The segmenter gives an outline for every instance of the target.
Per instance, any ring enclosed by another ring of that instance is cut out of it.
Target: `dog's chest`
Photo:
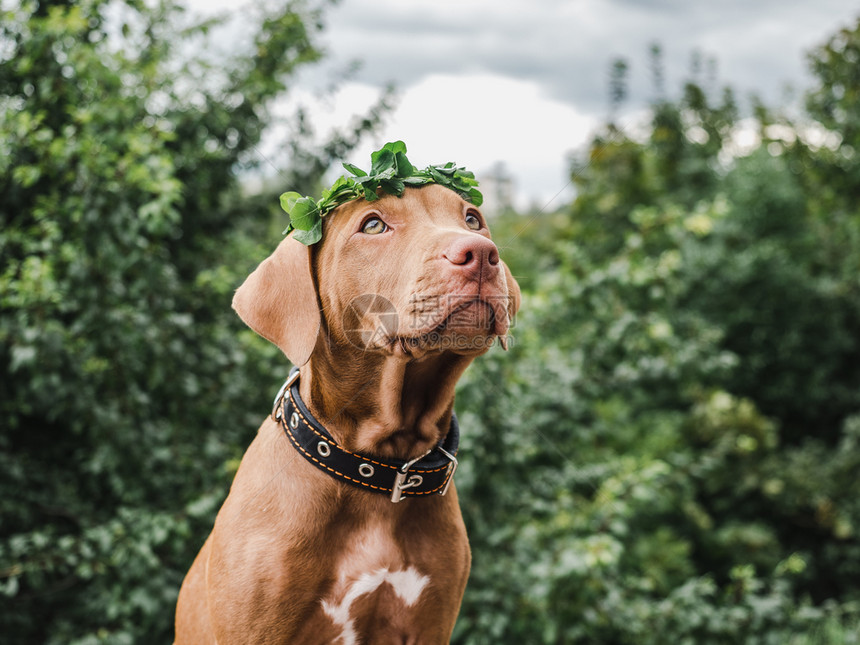
[[[419,606],[431,581],[430,576],[407,562],[393,536],[378,524],[365,530],[353,540],[338,562],[336,582],[321,601],[323,613],[340,633],[339,642],[350,645],[366,642],[363,636],[379,633],[381,629],[405,634],[410,624],[408,618]]]

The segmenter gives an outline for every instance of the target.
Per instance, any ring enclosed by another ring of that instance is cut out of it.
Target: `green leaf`
[[[290,213],[290,220],[294,228],[307,231],[312,229],[313,226],[319,221],[320,217],[317,205],[314,201],[307,197],[303,197],[295,201]]]
[[[441,173],[437,168],[433,167],[428,167],[427,171],[432,179],[435,183],[440,183],[444,185],[448,182],[448,177]]]
[[[361,196],[361,191],[352,177],[340,176],[331,188],[323,192],[322,198],[317,204],[320,214],[323,215],[329,212],[341,204]]]
[[[376,191],[376,184],[375,182],[372,184],[369,183],[364,185],[365,199],[370,202],[377,200],[379,197]]]
[[[280,195],[280,202],[281,208],[289,214],[292,210],[296,202],[300,199],[302,199],[302,195],[296,192],[286,192]]]
[[[407,150],[406,144],[403,141],[399,140],[398,141],[390,142],[384,144],[382,150],[386,150],[391,152],[392,154],[396,154],[400,153],[404,155],[406,154]]]
[[[395,154],[396,176],[403,178],[409,177],[414,173],[415,169],[409,161],[404,152],[397,152]]]
[[[372,163],[370,173],[371,176],[377,176],[385,172],[396,173],[395,162],[395,154],[386,148],[383,148],[371,154],[371,159]]]
[[[322,236],[322,219],[318,218],[310,230],[297,230],[293,235],[294,238],[301,243],[309,246],[319,242]]]
[[[389,179],[380,182],[380,186],[384,192],[400,197],[403,193],[405,189],[405,185],[404,182],[398,179]]]
[[[395,178],[397,175],[397,171],[393,165],[378,173],[373,175],[373,179],[380,181],[382,181]]]
[[[323,192],[323,199],[345,189],[350,189],[355,183],[353,179],[344,176],[340,176],[328,190]]]
[[[343,163],[342,165],[347,171],[351,173],[357,177],[363,177],[367,176],[367,173],[353,164]]]
[[[471,188],[468,192],[467,200],[475,206],[480,207],[483,202],[483,195],[479,190],[475,188]]]

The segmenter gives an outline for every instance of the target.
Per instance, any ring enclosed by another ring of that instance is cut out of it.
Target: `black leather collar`
[[[458,463],[456,458],[459,442],[459,429],[456,416],[452,414],[450,430],[440,444],[428,453],[414,460],[386,459],[350,452],[336,443],[330,434],[311,414],[300,397],[298,385],[299,372],[295,367],[275,399],[272,416],[275,420],[280,422],[291,443],[304,458],[316,467],[335,478],[357,487],[370,491],[388,495],[392,502],[399,502],[403,496],[424,496],[434,494],[444,495],[448,490]]]

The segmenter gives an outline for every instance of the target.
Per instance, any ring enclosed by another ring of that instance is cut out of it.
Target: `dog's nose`
[[[450,263],[458,267],[463,271],[471,273],[487,275],[498,270],[499,260],[498,249],[492,241],[479,235],[470,235],[466,236],[459,236],[450,243],[443,254]]]

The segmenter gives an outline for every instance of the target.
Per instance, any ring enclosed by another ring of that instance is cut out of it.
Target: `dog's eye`
[[[361,232],[370,235],[375,235],[383,233],[388,230],[388,226],[380,219],[376,217],[372,217],[362,224]]]
[[[465,221],[468,227],[473,230],[479,230],[482,228],[482,224],[480,220],[476,215],[472,213],[468,213],[465,218]]]

